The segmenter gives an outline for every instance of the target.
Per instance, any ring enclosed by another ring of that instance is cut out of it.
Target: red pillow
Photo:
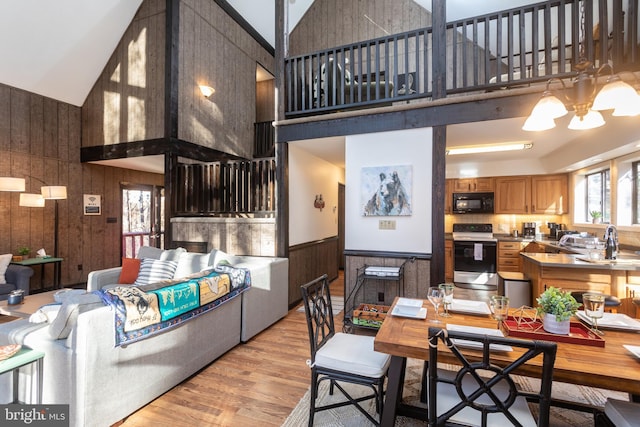
[[[136,258],[122,258],[122,268],[118,283],[121,284],[133,284],[136,280],[138,276],[140,267],[141,260]]]

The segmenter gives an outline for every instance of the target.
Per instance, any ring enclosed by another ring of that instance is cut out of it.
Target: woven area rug
[[[552,396],[559,399],[583,403],[603,407],[608,396],[626,400],[628,395],[622,393],[562,383],[554,382]],[[362,427],[372,425],[353,405],[315,413],[314,426],[323,427]],[[423,368],[423,362],[415,359],[408,359],[403,398],[405,402],[418,406],[427,407],[419,402],[420,380]],[[554,407],[551,410],[550,425],[554,427],[582,427],[595,425],[591,414]],[[308,390],[296,407],[284,422],[282,427],[300,427],[308,424],[310,390]],[[323,404],[342,401],[344,397],[337,390],[332,397],[328,393],[328,382],[325,381],[320,385],[318,403]],[[427,426],[426,422],[404,417],[397,417],[396,426],[410,427]],[[348,384],[344,384],[345,388],[354,396],[361,396],[369,392],[367,388]],[[518,377],[518,382],[523,389],[533,390],[537,380],[529,378]],[[375,409],[372,401],[364,402],[363,406],[376,418]],[[532,412],[536,415],[535,411],[536,407],[532,404]]]
[[[332,296],[331,299],[332,309],[334,316],[338,315],[340,312],[344,310],[344,298],[341,296]],[[304,306],[300,305],[296,311],[299,312],[304,312]]]

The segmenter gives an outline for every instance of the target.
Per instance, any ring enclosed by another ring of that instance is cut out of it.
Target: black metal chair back
[[[549,426],[549,411],[551,404],[551,395],[553,367],[555,361],[557,346],[555,342],[526,340],[445,330],[439,328],[429,327],[429,379],[428,400],[429,426],[446,425],[447,421],[468,406],[480,412],[482,427],[487,426],[487,415],[494,413],[501,413],[515,426],[521,426],[520,422],[510,410],[518,397],[523,397],[529,401],[539,402],[538,426],[545,427]],[[529,392],[519,389],[511,377],[530,360],[542,355],[541,378],[540,389],[536,392]],[[439,383],[447,383],[454,386],[460,399],[458,403],[439,415],[437,405]],[[510,346],[521,354],[517,359],[507,364],[492,363],[491,352],[491,345],[501,345]],[[439,352],[447,349],[454,355],[457,360],[453,363],[462,367],[453,375],[441,375],[437,367]],[[453,340],[473,341],[482,346],[481,357],[465,356],[455,344]],[[466,376],[471,376],[474,390],[470,391],[468,385],[463,388],[462,380]],[[499,384],[508,385],[508,393],[496,393],[494,388]]]
[[[335,329],[328,278],[327,273],[300,287],[306,316],[309,335],[311,362],[315,364],[315,357],[317,350],[321,348],[329,339],[335,335]]]

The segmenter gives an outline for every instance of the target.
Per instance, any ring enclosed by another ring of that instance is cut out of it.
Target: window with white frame
[[[611,199],[610,172],[609,168],[596,172],[590,173],[585,176],[586,180],[586,207],[585,218],[591,218],[593,212],[599,212],[603,222],[607,223],[611,221]]]

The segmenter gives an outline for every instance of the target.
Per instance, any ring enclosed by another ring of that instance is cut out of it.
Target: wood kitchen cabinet
[[[445,182],[445,191],[444,210],[445,214],[451,214],[452,212],[452,198],[453,179],[447,179]]]
[[[531,213],[536,214],[566,214],[568,211],[568,178],[566,174],[554,175],[531,176]]]
[[[453,282],[454,278],[454,267],[453,263],[454,259],[453,250],[453,240],[445,240],[445,282]]]
[[[494,192],[494,178],[490,177],[485,177],[483,178],[468,178],[456,179],[452,180],[452,192]]]
[[[495,214],[568,214],[568,178],[566,174],[552,175],[495,177]]]
[[[531,189],[531,178],[527,176],[513,176],[509,177],[495,177],[495,193],[494,212],[497,214],[513,214],[530,213]]]
[[[523,247],[523,243],[518,241],[498,241],[498,272],[522,272],[522,264],[520,254]]]

